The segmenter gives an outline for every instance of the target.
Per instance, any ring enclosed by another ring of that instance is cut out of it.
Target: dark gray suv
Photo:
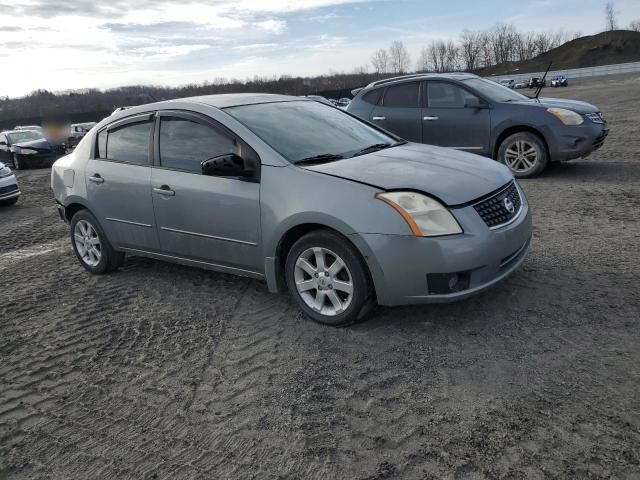
[[[467,151],[496,159],[508,166],[516,177],[525,178],[539,175],[549,163],[585,157],[602,146],[608,134],[608,125],[598,108],[585,102],[547,98],[533,99],[486,79],[470,74],[425,74],[404,76],[375,82],[360,90],[354,90],[355,97],[348,107],[348,111],[368,121],[373,122],[407,140]]]

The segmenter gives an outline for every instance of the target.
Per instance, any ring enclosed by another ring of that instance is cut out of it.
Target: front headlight
[[[416,236],[422,236],[426,237],[433,236],[450,235],[462,233],[463,231],[456,220],[446,207],[436,200],[425,195],[413,192],[388,192],[376,194],[376,197],[389,205],[397,211],[404,219],[407,223],[412,233]]]
[[[5,167],[0,168],[0,178],[4,178],[9,176],[12,175],[12,172],[10,168],[5,166]]]
[[[574,126],[581,125],[584,121],[583,117],[577,113],[563,108],[548,108],[547,111],[558,118],[563,124],[568,125]]]

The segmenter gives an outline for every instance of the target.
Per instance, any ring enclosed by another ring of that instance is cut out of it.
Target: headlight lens
[[[0,168],[0,178],[4,178],[9,176],[13,173],[12,172],[10,168],[5,166],[5,167]]]
[[[570,110],[565,109],[561,108],[548,108],[547,111],[558,118],[563,124],[576,126],[577,125],[581,125],[584,121],[583,117],[577,113]]]
[[[464,232],[456,220],[446,207],[436,200],[425,195],[413,192],[388,192],[376,194],[376,197],[388,204],[402,215],[414,235],[425,237],[458,234]]]

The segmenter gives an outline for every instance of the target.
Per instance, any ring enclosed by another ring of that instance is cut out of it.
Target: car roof
[[[209,105],[220,109],[237,106],[258,104],[267,103],[295,101],[306,101],[305,98],[293,96],[274,94],[246,93],[240,93],[236,94],[219,94],[185,98],[179,100]]]
[[[27,129],[17,130],[13,129],[15,130],[9,130],[1,131],[0,133],[5,134],[23,133],[26,132],[32,132],[40,134],[42,134],[42,132],[38,130],[31,130]]]
[[[427,73],[407,75],[385,79],[371,83],[364,88],[366,90],[383,85],[399,83],[420,80],[434,80],[438,79],[463,80],[473,78],[478,78],[478,76],[474,74],[463,72],[454,72],[450,73]]]

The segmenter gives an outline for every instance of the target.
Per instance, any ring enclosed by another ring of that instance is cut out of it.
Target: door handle
[[[100,184],[104,183],[104,179],[98,174],[94,174],[94,175],[88,178],[88,180],[96,184]]]
[[[386,117],[382,116],[376,116],[372,117],[372,120],[375,121],[382,121],[386,120]]]
[[[153,190],[156,193],[165,196],[175,196],[175,191],[171,190],[170,186],[164,185],[160,187],[154,187]]]
[[[439,119],[439,117],[431,116],[426,116],[422,118],[424,119],[422,120],[427,121],[435,121]]]

